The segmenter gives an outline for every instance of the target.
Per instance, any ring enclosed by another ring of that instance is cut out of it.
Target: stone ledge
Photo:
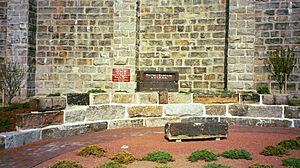
[[[167,104],[169,105],[164,105],[164,115],[167,116],[181,116],[179,117],[188,116],[202,116],[203,114],[204,109],[204,105],[200,104]]]
[[[85,113],[86,121],[90,121],[105,120],[122,119],[124,119],[125,115],[125,106],[119,105],[103,105],[99,106],[91,106],[87,109]]]
[[[133,107],[128,107],[127,110],[129,117],[157,117],[161,117],[163,112],[163,107],[161,106],[131,106]]]
[[[39,97],[41,98],[36,98],[30,99],[29,104],[31,108],[40,112],[49,111],[53,111],[62,110],[66,108],[66,98],[64,97]]]
[[[143,127],[144,123],[143,125],[144,120],[142,119],[134,119],[132,120],[112,120],[109,124],[109,129],[125,128],[132,128]]]
[[[213,94],[209,95],[199,94],[193,94],[193,103],[211,104],[215,104],[220,103],[220,104],[231,103],[237,103],[239,102],[239,98],[238,94],[226,95],[228,94]]]
[[[35,142],[41,140],[40,137],[40,130],[30,130],[32,131],[21,132],[17,131],[9,132],[1,134],[0,135],[1,138],[0,139],[2,139],[2,144],[0,144],[0,145],[6,149],[8,148],[12,148],[24,145],[26,144]],[[3,140],[4,138],[4,142],[3,144]]]

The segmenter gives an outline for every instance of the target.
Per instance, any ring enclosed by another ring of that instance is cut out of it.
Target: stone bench
[[[224,122],[208,122],[202,123],[186,122],[182,122],[180,123],[167,123],[165,126],[165,137],[169,140],[176,140],[176,142],[180,142],[181,140],[196,139],[204,139],[215,138],[220,141],[220,138],[225,138],[227,137],[228,129],[228,124]]]

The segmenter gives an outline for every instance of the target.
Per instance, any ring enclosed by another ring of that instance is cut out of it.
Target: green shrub
[[[226,158],[235,159],[241,159],[252,160],[251,154],[248,151],[244,150],[235,149],[233,150],[229,150],[222,153],[221,156],[222,156]]]
[[[266,146],[260,154],[264,155],[265,156],[279,156],[284,155],[288,153],[287,149],[283,148],[285,147],[279,146],[267,146],[267,148]]]
[[[2,111],[4,109],[6,111],[11,111],[17,109],[28,109],[29,107],[29,103],[27,102],[23,103],[15,103],[9,104],[4,107],[0,107],[0,111]]]
[[[9,128],[11,124],[9,119],[5,117],[0,117],[0,128],[7,129]]]
[[[261,86],[257,88],[257,93],[262,94],[270,94],[269,88],[265,85]]]
[[[287,166],[293,168],[300,168],[300,159],[298,158],[290,158],[282,160],[282,164],[285,166]]]
[[[78,163],[79,162],[68,160],[61,160],[63,161],[59,161],[52,165],[47,168],[83,168],[83,166]]]
[[[217,155],[212,152],[205,149],[206,150],[199,150],[192,152],[188,158],[189,161],[194,162],[198,161],[199,160],[204,160],[209,162],[212,161],[217,160]]]
[[[286,140],[282,141],[277,145],[279,145],[285,148],[286,149],[300,149],[300,142],[295,139],[289,139],[291,140]]]
[[[123,90],[118,90],[114,92],[122,92],[127,93],[129,91]]]
[[[208,163],[205,167],[204,165],[204,168],[230,168],[230,166],[226,166],[221,164],[211,163],[209,165]]]
[[[100,89],[92,89],[87,92],[89,93],[105,93],[107,91]]]
[[[274,166],[269,164],[256,164],[249,166],[249,168],[274,168]]]
[[[92,156],[100,157],[104,156],[105,150],[102,148],[96,145],[90,145],[92,146],[88,146],[81,148],[79,152],[78,153],[79,156],[87,157]]]
[[[134,160],[135,162],[135,156],[132,154],[126,151],[121,151],[123,152],[118,153],[114,155],[113,155],[111,159],[116,162],[122,164],[128,164],[133,162]]]
[[[104,164],[99,166],[99,168],[126,168],[124,166],[119,163],[110,161],[111,162],[108,162]]]
[[[292,98],[288,100],[288,105],[291,106],[300,106],[300,99],[294,98]]]
[[[61,96],[61,94],[57,92],[58,93],[51,93],[47,95],[47,97],[60,96]]]
[[[141,160],[152,161],[162,163],[166,163],[172,161],[173,161],[173,157],[168,153],[161,151],[157,151],[150,153],[143,157]]]

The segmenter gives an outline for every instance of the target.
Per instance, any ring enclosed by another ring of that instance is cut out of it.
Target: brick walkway
[[[143,128],[125,129],[107,130],[99,132],[92,133],[64,138],[58,139],[53,139],[30,144],[12,149],[4,150],[0,151],[0,168],[28,168],[33,167],[60,154],[77,149],[83,146],[120,139],[120,138],[138,136],[150,134],[154,132],[163,134],[163,127],[157,128]],[[241,127],[233,126],[229,128],[229,132],[254,132],[268,134],[268,133],[296,135],[300,135],[300,129],[290,128],[271,128],[249,127]]]

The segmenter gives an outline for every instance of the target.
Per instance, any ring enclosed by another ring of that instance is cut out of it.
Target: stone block
[[[288,95],[282,94],[277,94],[279,95],[274,95],[274,104],[279,105],[287,105],[288,103]]]
[[[247,105],[243,105],[235,104],[233,105],[229,105],[229,113],[233,116],[246,116],[248,112],[248,107]]]
[[[88,123],[77,125],[66,125],[60,126],[53,128],[48,128],[41,130],[41,136],[42,140],[48,139],[51,138],[59,138],[71,136],[81,134],[85,134],[91,132],[96,132],[101,131],[107,129],[108,124],[106,123],[108,122],[98,122],[96,123]]]
[[[269,94],[265,94],[263,95],[262,96],[262,103],[266,105],[273,105],[274,104],[274,100],[273,95]]]
[[[259,104],[260,102],[260,95],[255,93],[245,93],[240,95],[240,99],[241,103],[246,104]]]
[[[0,134],[0,150],[5,149],[5,136]]]
[[[62,97],[51,97],[52,99],[52,111],[57,110],[62,110],[66,108],[66,98]]]
[[[168,92],[159,92],[159,104],[168,104]]]
[[[193,97],[193,103],[200,103],[207,104],[224,103],[238,103],[238,94],[230,94],[232,95],[224,94],[213,94],[209,95],[199,94],[194,94]]]
[[[128,107],[128,109],[127,109],[129,117],[161,117],[163,112],[163,107],[161,106],[131,106],[133,107]]]
[[[168,93],[168,104],[185,104],[192,103],[192,98],[191,94],[183,93]]]
[[[294,120],[294,127],[296,128],[300,128],[300,120]]]
[[[136,103],[136,94],[134,93],[112,93],[112,103],[117,103],[128,104],[132,104]]]
[[[156,93],[138,93],[138,99],[137,103],[140,104],[157,104],[158,102],[158,94]]]
[[[253,117],[268,117],[281,118],[283,113],[283,107],[281,106],[248,106],[248,112],[246,116]]]
[[[38,103],[38,105],[37,110],[41,112],[46,111],[51,111],[52,109],[52,98],[48,97],[46,98],[39,98],[37,99]]]
[[[19,132],[17,131],[9,132],[5,133],[5,148],[12,148],[20,146],[31,143],[35,142],[40,140],[40,131],[38,130],[34,130],[36,131]]]
[[[34,110],[32,111],[37,111],[38,109],[38,104],[39,102],[37,98],[31,98],[29,101],[29,105],[30,109]]]
[[[175,122],[181,122],[181,119],[178,117],[167,117],[163,118],[146,118],[145,121],[145,126],[148,127],[158,127],[165,126],[166,123]]]
[[[85,116],[86,114],[87,108],[83,108],[77,107],[76,109],[66,110],[64,111],[65,115],[65,123],[83,122],[85,120]]]
[[[292,125],[292,121],[286,120],[268,119],[263,119],[245,118],[221,118],[220,121],[222,122],[226,122],[230,125],[247,126],[252,126],[269,127],[291,127]]]
[[[120,105],[103,105],[101,106],[91,106],[87,109],[86,114],[86,121],[107,120],[116,119],[123,119],[125,116],[125,107]]]
[[[196,123],[211,122],[218,122],[218,117],[189,117],[187,118],[183,118],[182,117],[181,122],[192,122]]]
[[[92,106],[93,105],[109,104],[110,102],[110,94],[108,93],[100,93],[96,94],[93,94],[91,95],[92,99],[91,104],[92,102]]]
[[[226,105],[206,105],[205,108],[206,114],[209,115],[226,115]]]
[[[284,107],[284,117],[287,118],[300,119],[300,106],[286,106],[288,107]]]
[[[165,105],[164,108],[164,115],[167,116],[201,116],[203,115],[204,105],[198,104],[179,104],[173,105],[169,104],[171,105]]]
[[[132,128],[143,127],[143,119],[136,119],[132,120],[112,120],[109,124],[109,129],[125,128]]]
[[[220,123],[221,122],[215,122],[195,123],[187,123],[181,122],[183,123],[167,123],[165,126],[165,137],[170,140],[175,140],[180,139],[178,140],[185,139],[199,139],[214,138],[218,138],[227,137],[228,129],[228,124],[224,122]]]
[[[89,105],[89,93],[71,93],[67,94],[67,103],[70,105]]]

